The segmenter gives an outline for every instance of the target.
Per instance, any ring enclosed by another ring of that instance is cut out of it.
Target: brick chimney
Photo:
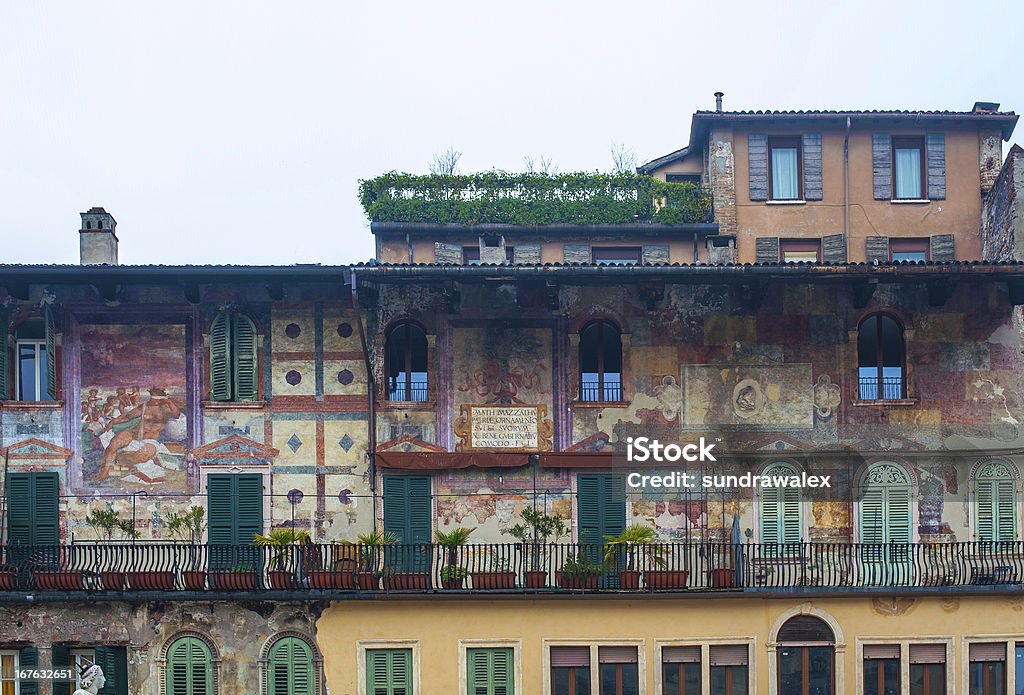
[[[116,220],[103,207],[94,207],[85,212],[81,213],[82,223],[80,231],[80,265],[118,265],[118,240],[115,233],[116,227]]]

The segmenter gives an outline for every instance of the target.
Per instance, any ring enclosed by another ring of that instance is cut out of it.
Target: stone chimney
[[[716,112],[723,112],[723,102],[724,92],[718,91],[714,93],[716,101]]]
[[[80,265],[118,265],[118,240],[115,233],[116,227],[116,220],[103,207],[94,207],[85,212],[81,213],[82,223],[80,231]]]

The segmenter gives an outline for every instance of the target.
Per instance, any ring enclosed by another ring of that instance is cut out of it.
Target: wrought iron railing
[[[654,591],[903,589],[989,585],[1024,586],[1024,542],[904,544],[797,543],[790,544],[664,543],[612,548],[599,544],[474,544],[450,547],[435,544],[372,546],[341,543],[292,545],[284,547],[230,546],[128,541],[121,543],[86,542],[55,546],[9,546],[3,549],[0,571],[0,592],[81,592],[412,591],[609,592]]]
[[[429,396],[428,387],[428,381],[413,379],[407,383],[402,380],[389,380],[388,385],[388,400],[395,401],[407,401],[422,402],[427,401]]]
[[[880,390],[879,385],[879,381],[877,377],[859,377],[859,396],[861,400],[898,400],[903,398],[903,381],[902,377],[883,377]]]
[[[585,383],[581,385],[581,401],[586,402],[618,402],[622,401],[622,392],[621,383],[606,383],[602,386],[595,383]]]

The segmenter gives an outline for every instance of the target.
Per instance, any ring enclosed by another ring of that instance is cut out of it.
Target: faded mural
[[[183,325],[85,325],[81,327],[81,427],[83,464],[82,481],[92,487],[119,488],[140,488],[155,487],[185,491],[188,487],[185,462],[187,434],[186,398],[185,333]]]

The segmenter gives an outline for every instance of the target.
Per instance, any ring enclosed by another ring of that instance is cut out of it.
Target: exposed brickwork
[[[732,130],[712,130],[710,142],[709,165],[715,220],[719,225],[720,234],[735,234],[737,229],[737,197],[735,179],[735,163]]]
[[[1017,194],[1024,189],[1024,150],[1017,144],[1010,151],[1000,173],[983,202],[981,235],[983,258],[990,261],[1024,260],[1024,198]]]
[[[642,259],[644,263],[651,263],[664,264],[670,262],[669,248],[669,244],[645,244],[643,247],[643,257]]]

